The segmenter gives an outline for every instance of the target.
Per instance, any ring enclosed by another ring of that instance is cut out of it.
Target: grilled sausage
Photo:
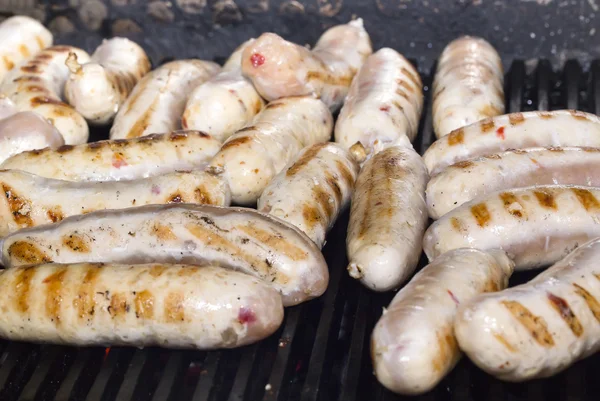
[[[433,143],[425,153],[423,158],[428,169],[432,175],[438,173],[448,166],[458,162],[471,159],[512,149],[552,146],[556,147],[565,146],[577,146],[600,147],[600,117],[579,111],[569,110],[558,111],[513,113],[484,120],[456,130]]]
[[[51,33],[38,21],[26,16],[14,16],[7,19],[0,24],[0,42],[2,45],[0,49],[0,83],[8,73],[18,64],[47,47],[52,45],[53,37]]]
[[[44,118],[33,112],[21,112],[0,120],[0,163],[12,156],[21,152],[36,149],[40,149],[48,147],[56,148],[65,144],[63,138],[53,125],[52,125]]]
[[[412,149],[400,147],[391,147],[382,151],[366,162],[358,176],[355,193],[353,194],[347,238],[347,250],[349,261],[348,269],[350,276],[360,280],[365,286],[376,291],[386,291],[399,286],[415,271],[421,252],[421,243],[427,222],[427,214],[424,193],[428,175],[420,156]]]
[[[588,187],[561,185],[550,185],[524,188],[494,193],[467,203],[445,215],[428,228],[424,240],[424,250],[430,261],[448,250],[464,247],[471,247],[483,250],[501,248],[515,261],[517,271],[547,266],[559,260],[576,247],[592,238],[600,236],[600,189]]]
[[[180,120],[184,110],[187,99],[193,89],[219,72],[220,68],[216,63],[200,60],[181,60],[168,63],[147,74],[140,80],[118,112],[110,132],[110,139],[119,139],[134,138],[154,133],[163,133],[172,131],[180,128]]]
[[[454,130],[471,124],[486,118],[493,117],[504,113],[503,72],[501,60],[495,49],[484,39],[476,37],[464,36],[449,43],[440,57],[433,85],[433,118],[434,130],[438,138],[448,134]]]
[[[65,64],[69,53],[74,53],[81,62],[89,62],[89,55],[83,50],[69,46],[54,46],[44,50],[39,53],[8,73],[0,86],[0,92],[12,100],[19,111],[34,111],[51,122],[62,135],[66,144],[73,145],[87,142],[89,132],[87,124],[84,118],[68,104],[62,102],[61,97],[64,85],[69,75],[69,70]]]
[[[76,54],[70,55],[67,61],[71,74],[65,85],[65,96],[68,102],[83,116],[91,123],[103,125],[111,121],[138,81],[149,72],[151,67],[150,62],[144,50],[137,44],[125,38],[116,37],[105,41],[96,49],[91,58],[91,62],[82,65],[78,62]]]
[[[316,243],[319,248],[323,247],[327,231],[332,227],[340,212],[347,206],[354,188],[354,184],[359,168],[357,164],[349,153],[338,145],[331,143],[322,143],[307,147],[301,152],[295,162],[278,174],[273,179],[265,189],[258,201],[258,210],[275,216],[297,227]]]
[[[97,262],[120,263],[144,263],[151,262],[204,264],[208,262],[245,272],[260,278],[281,292],[286,306],[293,305],[321,295],[327,287],[328,273],[326,262],[316,245],[298,229],[276,218],[262,214],[252,209],[225,208],[203,205],[177,204],[173,205],[152,205],[120,210],[109,210],[68,218],[57,224],[25,229],[4,238],[2,242],[3,264],[7,267],[54,261],[58,263]]]
[[[514,150],[456,163],[430,179],[427,187],[426,196],[430,216],[435,219],[471,200],[497,191],[537,185],[568,184],[600,187],[600,149],[585,147],[550,147],[548,148],[531,148],[520,150]]]
[[[13,115],[17,113],[19,111],[18,110],[10,98],[2,94],[0,94],[0,120],[4,119]]]
[[[130,265],[106,265],[95,263],[69,264],[47,264],[3,270],[0,274],[0,285],[11,291],[3,291],[0,297],[0,307],[3,311],[3,318],[0,324],[0,337],[13,340],[76,345],[101,345],[159,346],[169,348],[194,348],[201,349],[232,348],[258,341],[272,334],[281,324],[283,317],[281,298],[276,291],[255,278],[242,273],[211,266],[166,265],[162,264]]]
[[[454,328],[460,346],[474,363],[487,372],[503,380],[520,381],[551,376],[565,369],[578,360],[585,358],[600,350],[600,271],[598,264],[600,253],[600,239],[594,239],[578,248],[566,257],[528,283],[493,294],[480,295],[459,309]]]
[[[176,131],[170,134],[154,135],[125,140],[112,140],[102,141],[70,147],[62,147],[55,150],[47,149],[26,152],[13,156],[0,165],[0,169],[16,169],[26,171],[43,177],[73,181],[108,181],[131,180],[159,175],[179,170],[185,171],[203,169],[220,148],[220,142],[202,132],[192,131]]]
[[[245,49],[242,56],[242,70],[244,75],[251,79],[258,92],[267,100],[273,100],[285,97],[311,95],[319,98],[329,106],[332,111],[339,109],[344,101],[353,77],[366,59],[372,52],[370,39],[363,27],[362,19],[357,19],[345,24],[332,27],[322,35],[312,51],[304,47],[287,41],[274,33],[265,33]]]
[[[182,118],[182,126],[186,129],[194,129],[208,132],[214,137],[222,141],[226,140],[232,134],[248,125],[264,106],[264,102],[250,81],[241,75],[241,52],[254,40],[252,39],[238,48],[232,55],[224,67],[223,71],[199,86],[191,93]]]
[[[409,395],[421,394],[430,390],[438,384],[444,376],[450,372],[461,357],[453,331],[454,322],[458,306],[468,301],[480,293],[501,290],[507,287],[509,278],[513,271],[513,264],[503,251],[492,251],[488,253],[473,249],[459,249],[444,254],[425,267],[404,287],[396,295],[376,325],[371,338],[371,351],[375,373],[379,381],[386,387],[394,392]]]
[[[248,205],[255,203],[268,183],[289,163],[295,158],[302,148],[317,143],[329,141],[334,119],[325,104],[319,100],[309,97],[283,98],[269,103],[257,117],[252,125],[239,131],[227,140],[211,163],[214,168],[223,169],[232,192],[233,203]]]
[[[222,178],[207,172],[175,173],[132,181],[74,182],[44,178],[17,170],[0,170],[0,188],[4,194],[0,203],[0,237],[7,235],[20,229],[59,221],[66,217],[107,209],[121,209],[135,206],[153,204],[184,203],[210,204],[220,206],[228,206],[230,202],[229,188]]]
[[[418,73],[410,63],[400,54],[390,48],[383,48],[367,58],[352,83],[346,100],[338,118],[335,128],[335,140],[347,149],[359,141],[366,149],[368,154],[375,153],[387,147],[398,145],[412,147],[410,142],[416,136],[423,103],[422,84]]]

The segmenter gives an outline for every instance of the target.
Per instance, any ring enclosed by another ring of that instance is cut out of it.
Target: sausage
[[[557,110],[559,111],[543,112],[536,111],[510,114],[487,119],[456,130],[433,143],[425,153],[423,157],[430,174],[434,175],[450,165],[467,160],[512,149],[553,146],[555,147],[572,146],[600,147],[600,117],[591,114],[573,110]]]
[[[409,278],[416,268],[421,252],[421,243],[427,222],[427,212],[424,195],[428,175],[420,156],[412,149],[400,147],[390,147],[378,153],[366,162],[358,175],[355,191],[353,195],[346,243],[349,262],[348,270],[351,277],[358,279],[367,287],[376,291],[385,291],[398,287]]]
[[[537,185],[566,184],[600,187],[600,149],[585,147],[550,147],[546,148],[531,148],[520,150],[514,150],[456,163],[431,178],[427,186],[426,195],[430,217],[437,219],[446,213],[471,200],[497,191]]]
[[[276,218],[258,212],[252,209],[234,208],[223,208],[205,205],[175,204],[143,206],[121,210],[106,210],[68,218],[56,224],[24,229],[4,238],[2,242],[2,260],[5,267],[44,263],[52,261],[59,263],[97,262],[116,263],[146,263],[150,262],[204,264],[213,263],[258,277],[281,292],[285,306],[295,305],[320,295],[326,290],[329,276],[326,263],[320,251],[312,241],[296,228]]]
[[[251,39],[238,48],[232,55],[221,72],[196,88],[189,97],[182,119],[182,128],[201,130],[209,133],[214,137],[222,141],[226,139],[238,130],[248,125],[264,106],[264,102],[250,81],[241,75],[241,52],[255,39]]]
[[[339,214],[349,203],[359,168],[356,162],[349,153],[338,145],[333,143],[322,143],[307,147],[300,153],[293,164],[276,175],[263,192],[258,201],[258,210],[275,216],[297,227],[307,235],[320,248],[324,247],[326,233],[333,225]]]
[[[242,56],[242,73],[252,81],[255,87],[264,98],[270,101],[284,97],[310,95],[320,98],[333,112],[340,108],[346,96],[353,77],[366,59],[372,52],[371,41],[363,26],[363,19],[357,19],[348,23],[332,27],[322,35],[312,51],[304,47],[287,41],[274,33],[265,33],[245,49]]]
[[[484,39],[477,37],[464,36],[451,42],[447,45],[439,59],[438,66],[433,85],[433,117],[434,131],[438,139],[457,129],[487,118],[496,116],[504,113],[503,72],[501,60],[495,49]]]
[[[108,181],[131,180],[159,175],[179,170],[202,170],[220,148],[220,142],[204,133],[195,131],[176,131],[169,134],[157,134],[126,140],[108,140],[73,146],[61,147],[55,150],[49,149],[35,150],[15,155],[0,165],[0,169],[16,169],[26,171],[44,177],[72,181]]]
[[[19,111],[34,111],[51,122],[62,135],[66,144],[73,145],[87,142],[89,134],[88,126],[84,118],[73,108],[61,100],[64,85],[69,75],[69,70],[65,64],[69,53],[74,53],[81,62],[89,62],[89,55],[83,50],[69,46],[54,46],[41,51],[7,74],[0,85],[0,93],[10,98],[14,103]]]
[[[598,260],[600,253],[600,239],[594,239],[576,249],[565,258],[527,283],[493,294],[480,295],[462,306],[458,311],[454,329],[460,346],[472,361],[483,370],[503,380],[512,381],[521,381],[551,376],[560,372],[579,360],[587,357],[600,350],[600,290]]]
[[[34,112],[20,112],[0,120],[0,163],[13,155],[17,154],[24,151],[49,147],[56,148],[65,144],[62,136],[56,129],[56,128],[45,119]]]
[[[19,111],[18,110],[10,98],[2,94],[0,94],[0,120],[2,120],[15,114]]]
[[[214,62],[191,59],[170,62],[145,75],[137,84],[117,113],[110,134],[110,139],[119,139],[134,138],[154,133],[163,133],[172,131],[180,128],[180,120],[185,108],[186,101],[193,89],[220,71],[220,67]]]
[[[174,173],[132,181],[74,182],[44,178],[18,170],[0,170],[0,189],[4,195],[0,199],[0,238],[25,227],[32,227],[59,221],[66,217],[107,209],[121,209],[135,206],[151,204],[186,203],[209,204],[220,206],[228,206],[230,202],[229,188],[221,177],[201,171],[190,173]]]
[[[371,339],[371,353],[376,377],[385,387],[397,393],[408,395],[422,394],[434,388],[454,367],[461,356],[453,331],[454,322],[458,307],[481,293],[498,291],[507,287],[509,278],[513,271],[513,264],[503,251],[484,252],[474,249],[456,249],[437,258],[415,275],[409,283],[398,292],[375,326]]]
[[[600,227],[597,222],[600,217],[600,189],[580,186],[560,185],[530,187],[498,192],[468,202],[448,213],[431,225],[425,234],[423,245],[426,254],[430,260],[450,250],[463,247],[471,247],[483,250],[500,248],[506,251],[515,262],[517,270],[527,270],[549,265],[559,260],[576,247],[592,238],[600,236]]]
[[[332,132],[333,118],[325,104],[319,100],[309,97],[295,97],[281,99],[270,103],[256,117],[253,124],[237,132],[226,141],[211,163],[212,168],[223,169],[232,192],[233,203],[248,205],[255,203],[268,183],[289,163],[293,160],[304,147],[329,140]]]
[[[38,52],[43,49],[52,45],[53,41],[53,36],[41,23],[34,19],[26,16],[13,16],[3,21],[0,25],[0,43],[2,43],[0,51],[0,83],[4,78],[8,72],[14,69],[14,67]]]
[[[0,306],[4,312],[0,326],[0,337],[12,340],[77,345],[126,345],[139,347],[150,346],[205,349],[232,348],[255,342],[272,334],[281,324],[283,317],[281,298],[276,291],[255,278],[242,273],[211,266],[168,265],[162,264],[128,265],[89,263],[75,264],[47,264],[3,270],[0,274],[0,286],[12,289],[0,295]]]
[[[75,54],[70,55],[67,61],[71,74],[65,85],[65,96],[68,102],[84,117],[91,123],[101,125],[107,124],[111,121],[138,81],[149,72],[151,67],[150,62],[144,50],[137,44],[125,38],[116,37],[102,42],[92,55],[90,62],[83,65],[79,63]]]
[[[389,48],[383,48],[367,58],[352,83],[346,100],[338,118],[335,128],[335,140],[347,149],[359,141],[366,149],[368,154],[375,153],[387,147],[400,145],[412,148],[411,140],[416,136],[423,104],[422,83],[418,73],[412,65],[400,54]]]

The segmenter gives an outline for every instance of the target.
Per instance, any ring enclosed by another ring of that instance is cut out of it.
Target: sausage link
[[[463,161],[512,149],[520,149],[534,147],[548,147],[575,146],[600,147],[600,117],[591,114],[573,110],[557,110],[559,111],[543,112],[538,111],[508,114],[484,120],[456,130],[433,143],[425,153],[423,157],[430,174],[434,175],[450,165]]]
[[[0,49],[0,82],[2,82],[8,72],[12,70],[23,61],[34,55],[40,51],[52,45],[53,41],[53,36],[41,23],[36,20],[26,16],[14,16],[7,19],[0,24],[0,42],[2,45]]]
[[[138,81],[149,72],[151,67],[150,62],[144,50],[137,44],[125,38],[118,37],[103,41],[91,57],[91,62],[83,64],[79,63],[75,54],[70,55],[67,61],[71,74],[65,85],[65,96],[68,102],[84,117],[91,123],[103,125],[111,121]]]
[[[0,165],[0,169],[15,169],[29,172],[44,177],[72,181],[108,181],[131,180],[165,174],[171,172],[204,169],[209,161],[219,150],[221,143],[205,133],[194,131],[176,131],[169,134],[157,134],[125,140],[108,140],[73,146],[67,146],[56,149],[44,149],[21,153],[10,158]]]
[[[461,306],[457,314],[454,328],[460,347],[477,366],[500,379],[510,381],[521,381],[552,376],[564,370],[577,361],[596,353],[600,348],[600,270],[598,264],[600,253],[600,239],[595,239],[578,248],[562,260],[527,283],[493,294],[481,295]]]
[[[328,281],[327,265],[320,251],[312,241],[296,228],[278,219],[258,212],[252,209],[215,207],[204,205],[177,204],[173,205],[152,205],[119,210],[107,210],[69,218],[55,224],[22,230],[2,239],[2,259],[5,267],[44,263],[52,261],[59,263],[97,262],[118,263],[146,263],[150,262],[204,264],[208,262],[248,273],[261,279],[281,292],[286,306],[297,304],[318,296],[325,291]]]
[[[330,140],[334,119],[324,103],[311,97],[292,97],[270,102],[255,119],[253,124],[237,132],[226,141],[211,163],[214,168],[223,169],[230,186],[234,203],[248,205],[255,203],[267,185],[287,164],[291,162],[304,147]]]
[[[451,42],[446,47],[440,57],[433,85],[433,118],[434,130],[438,138],[445,136],[454,130],[487,118],[496,116],[504,113],[503,72],[501,60],[495,49],[484,39],[476,37],[465,36]]]
[[[344,101],[353,77],[366,59],[372,52],[371,41],[363,26],[362,18],[344,24],[335,26],[324,32],[312,51],[304,47],[287,41],[274,33],[265,33],[244,50],[242,57],[242,73],[251,80],[258,91],[268,101],[286,97],[310,95],[319,98],[328,105],[332,111],[338,110]]]
[[[501,248],[515,261],[517,270],[525,270],[547,266],[559,260],[580,244],[600,235],[600,189],[589,187],[562,185],[549,185],[530,187],[498,192],[468,202],[448,213],[429,227],[424,238],[424,250],[430,261],[449,250],[465,247],[471,247],[483,250]]]
[[[248,275],[211,266],[166,265],[162,264],[132,265],[106,265],[95,263],[76,264],[47,264],[3,270],[0,274],[0,286],[10,290],[0,293],[0,307],[3,311],[3,318],[0,323],[0,337],[12,340],[77,345],[126,345],[139,347],[150,346],[205,349],[232,348],[255,342],[272,334],[281,324],[283,317],[281,298],[275,290]]]
[[[64,85],[69,75],[69,70],[65,63],[69,53],[74,53],[80,61],[85,62],[89,61],[89,55],[83,50],[69,46],[54,46],[41,51],[8,73],[0,85],[0,93],[10,98],[14,103],[19,111],[34,111],[51,122],[62,135],[66,144],[73,145],[87,142],[89,134],[88,126],[84,118],[73,108],[61,100]]]
[[[458,249],[444,254],[425,267],[404,287],[396,295],[376,325],[371,338],[371,351],[375,373],[379,381],[386,387],[394,392],[409,395],[422,394],[434,388],[454,367],[461,356],[453,331],[454,321],[458,307],[481,293],[497,291],[506,288],[514,266],[503,251],[492,251],[488,253],[473,249]]]
[[[212,62],[192,59],[175,61],[165,64],[143,77],[137,84],[116,115],[110,134],[110,139],[125,139],[139,137],[154,133],[166,133],[180,128],[180,121],[189,95],[196,87],[216,74],[220,71],[220,67]]]
[[[418,73],[412,65],[400,54],[389,48],[384,48],[368,57],[351,84],[349,92],[336,124],[335,129],[335,140],[347,149],[359,141],[366,149],[368,154],[373,154],[387,147],[400,145],[412,148],[410,141],[414,139],[417,133],[423,102],[422,83]]]
[[[409,278],[416,268],[421,252],[421,243],[427,222],[427,212],[424,195],[428,175],[420,156],[412,149],[400,147],[390,147],[378,153],[366,162],[359,174],[353,196],[346,244],[349,261],[348,270],[352,277],[358,279],[369,288],[378,291],[386,291],[397,287]]]
[[[258,201],[258,210],[275,216],[299,228],[321,249],[324,245],[327,232],[333,225],[339,214],[349,203],[359,169],[358,165],[347,151],[336,144],[330,143],[322,143],[307,147],[300,153],[295,162],[278,174],[273,179],[265,189]]]
[[[600,149],[585,147],[550,147],[546,148],[530,148],[519,150],[513,150],[456,163],[431,178],[427,185],[426,196],[430,218],[437,219],[459,206],[474,199],[497,191],[537,185],[566,184],[600,187]]]

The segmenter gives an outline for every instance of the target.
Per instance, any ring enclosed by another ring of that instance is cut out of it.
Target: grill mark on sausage
[[[453,146],[464,143],[464,131],[463,127],[453,131],[449,134],[448,133],[447,142],[449,146]]]
[[[408,84],[405,80],[401,79],[397,79],[396,82],[399,86],[405,89],[411,93],[415,93],[415,89]],[[407,98],[408,100],[408,97]]]
[[[185,321],[184,297],[182,293],[176,292],[172,292],[167,295],[164,304],[164,311],[165,321],[168,323],[172,323]]]
[[[88,243],[85,238],[81,236],[76,233],[74,233],[67,236],[65,235],[62,239],[63,245],[71,249],[73,252],[88,253],[90,252],[90,248]]]
[[[451,327],[446,327],[443,331],[443,333],[436,333],[437,340],[438,352],[432,361],[432,366],[435,372],[440,372],[447,368],[458,352],[458,346]]]
[[[493,335],[495,339],[503,345],[506,349],[512,353],[518,352],[517,351],[517,350],[503,335],[498,333],[494,333]]]
[[[277,108],[284,107],[287,105],[286,102],[278,101],[272,101],[274,102],[269,102],[265,107],[265,109],[269,109],[269,110]]]
[[[569,112],[575,119],[582,120],[586,120],[588,119],[586,113],[576,110],[569,110]]]
[[[486,282],[483,288],[483,292],[496,292],[500,290],[500,288],[497,281],[493,278],[492,278]]]
[[[322,185],[312,185],[313,198],[321,207],[321,208],[325,213],[328,219],[332,216],[335,210],[335,206],[332,201],[332,199],[328,192],[324,189]]]
[[[414,85],[414,86],[419,87],[421,86],[421,81],[415,74],[405,67],[401,67],[401,72],[411,80]]]
[[[324,147],[327,146],[327,143],[317,144],[312,146],[306,150],[296,162],[287,170],[286,175],[288,177],[292,177],[304,168],[309,162],[313,160]]]
[[[48,256],[35,245],[29,242],[25,241],[16,241],[10,245],[7,252],[10,257],[25,264],[38,264],[47,263],[52,261],[50,257]]]
[[[194,191],[195,197],[195,201],[200,204],[206,204],[210,205],[218,203],[216,201],[212,199],[210,191],[208,191],[203,185],[199,185]]]
[[[550,304],[553,308],[560,316],[565,322],[576,337],[580,337],[584,331],[583,327],[565,299],[548,292],[547,297],[550,302]]]
[[[153,265],[148,271],[149,274],[154,278],[160,277],[166,270],[167,269],[166,266],[162,265]]]
[[[253,141],[253,138],[249,136],[241,136],[228,141],[221,146],[220,152],[222,152],[227,149],[236,147],[247,143]],[[250,128],[254,129],[257,128],[253,126]],[[239,130],[238,133],[240,132]]]
[[[464,169],[472,166],[475,164],[471,161],[467,160],[463,161],[461,161],[454,164],[450,167],[454,167]]]
[[[117,292],[112,294],[110,304],[110,308],[108,309],[109,313],[113,319],[116,318],[125,318],[129,310],[129,307],[127,303],[127,295],[122,292]]]
[[[342,190],[340,186],[336,177],[332,175],[329,171],[325,171],[325,180],[328,185],[331,189],[335,197],[337,206],[338,205],[340,205],[342,201],[343,193],[342,195]]]
[[[315,80],[319,80],[324,82],[330,85],[339,86],[344,86],[348,87],[352,81],[353,75],[346,75],[336,76],[332,74],[328,73],[324,73],[320,71],[308,71],[306,74],[306,80],[308,81]]]
[[[455,230],[459,232],[463,232],[465,229],[465,228],[462,223],[458,218],[454,217],[453,217],[449,219],[452,226]]]
[[[502,110],[492,105],[488,104],[486,104],[481,108],[479,109],[479,113],[483,116],[484,116],[488,118],[496,116],[502,113]]]
[[[24,45],[22,43],[19,47],[19,52],[23,58],[28,58],[30,57],[30,53],[28,48]]]
[[[61,206],[57,206],[53,208],[52,208],[47,211],[47,217],[54,223],[58,222],[64,219],[64,216],[60,207]]]
[[[155,297],[149,290],[144,290],[136,293],[134,301],[135,312],[137,318],[150,319],[154,318],[154,307]]]
[[[42,80],[40,77],[36,76],[32,76],[26,75],[28,76],[23,76],[15,78],[13,81],[14,82],[42,82]]]
[[[519,125],[525,121],[525,119],[522,113],[511,113],[513,114],[509,114],[509,123],[513,126]]]
[[[554,196],[551,192],[543,190],[537,190],[533,192],[540,205],[545,208],[555,210],[557,209],[557,206],[556,201]]]
[[[369,176],[364,175],[366,184],[366,188],[363,194],[366,194],[366,200],[362,203],[358,203],[365,206],[361,213],[362,217],[359,226],[359,233],[358,237],[363,238],[367,232],[369,228],[371,220],[371,215],[376,207],[372,207],[371,202],[372,194],[374,190],[375,180],[374,180],[377,169],[377,165],[373,165],[369,172]]]
[[[321,220],[321,216],[320,211],[309,203],[305,202],[302,207],[302,215],[305,222],[308,228],[312,230],[316,225],[320,224]]]
[[[575,286],[575,291],[579,296],[583,298],[596,320],[600,323],[600,303],[593,295],[580,285],[573,283],[574,288]]]
[[[550,119],[554,117],[554,115],[552,113],[548,112],[537,112],[538,116],[542,119]]]
[[[486,203],[480,203],[471,207],[471,213],[480,227],[484,227],[491,221],[491,216],[487,207]]]
[[[8,71],[12,70],[15,66],[14,62],[7,56],[3,56],[3,62],[6,69]]]
[[[600,203],[595,197],[589,190],[578,188],[572,188],[573,193],[574,193],[579,201],[585,209],[586,211],[597,210],[600,208]]]
[[[23,313],[27,313],[29,310],[29,298],[31,287],[31,283],[33,276],[37,273],[33,266],[29,267],[21,268],[17,274],[15,280],[14,286],[15,300],[17,310]]]
[[[349,188],[354,188],[355,176],[350,170],[343,162],[339,160],[335,160],[335,163],[340,174],[344,182]]]
[[[500,302],[522,326],[527,329],[529,333],[537,343],[544,347],[553,347],[555,344],[554,340],[543,317],[537,316],[535,315],[524,306],[516,301],[505,300]]]
[[[289,242],[284,238],[274,233],[269,232],[257,227],[254,224],[246,226],[239,226],[238,228],[249,236],[254,238],[261,243],[276,250],[278,252],[295,261],[303,260],[307,259],[308,255],[304,250]]]
[[[25,88],[25,91],[30,93],[34,92],[35,93],[49,93],[49,90],[46,88],[42,86],[38,85],[30,85]]]
[[[155,223],[152,228],[152,234],[155,236],[160,240],[166,241],[170,240],[174,240],[178,238],[177,237],[169,227],[165,225],[163,225],[159,223]]]
[[[29,227],[33,226],[33,221],[30,215],[32,209],[30,201],[16,193],[12,187],[5,183],[0,183],[1,188],[5,195],[10,212],[15,223],[21,227]]]
[[[525,217],[524,208],[517,197],[513,193],[509,192],[505,192],[498,194],[503,203],[504,209],[509,213],[517,218],[521,218]],[[519,205],[517,208],[515,204]]]
[[[483,133],[486,133],[492,131],[495,127],[495,122],[492,118],[488,118],[480,121],[480,128]]]
[[[150,125],[152,116],[158,103],[159,97],[160,96],[156,96],[152,103],[148,108],[138,119],[133,125],[127,134],[126,138],[134,138],[143,136],[144,132],[148,127]]]
[[[74,299],[73,304],[74,308],[78,311],[78,318],[81,320],[87,319],[89,320],[93,317],[97,303],[95,299],[96,289],[95,288],[98,276],[101,270],[101,264],[91,264],[87,266],[87,271],[81,283],[78,287],[77,297]]]
[[[61,313],[60,309],[62,304],[63,298],[62,294],[64,277],[67,272],[67,267],[60,267],[55,270],[55,272],[42,281],[46,286],[46,307],[45,305],[46,316],[58,326],[61,322]]]
[[[39,50],[44,49],[46,47],[42,38],[38,35],[36,35],[35,38],[37,44],[39,48]]]
[[[63,102],[53,97],[47,96],[37,96],[30,99],[30,104],[32,108],[35,108],[39,106],[51,104],[52,105],[60,106],[66,108],[70,110],[71,108],[70,106]]]
[[[40,68],[40,64],[34,60],[33,60],[26,64],[20,67],[20,69],[22,72],[34,74],[40,74],[43,72]],[[6,59],[4,59],[5,65],[6,63]],[[14,63],[13,66],[14,68]]]
[[[181,194],[177,193],[171,194],[168,198],[166,203],[184,203],[185,201]]]

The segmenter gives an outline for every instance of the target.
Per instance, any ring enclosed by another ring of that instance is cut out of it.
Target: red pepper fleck
[[[110,347],[106,348],[105,347],[105,351],[103,360],[105,361],[108,356],[110,352],[111,347],[110,349]]]
[[[453,294],[451,290],[447,290],[448,293],[454,302],[458,305],[460,303],[457,297]]]
[[[128,165],[127,161],[119,154],[114,154],[112,158],[112,166],[118,169],[120,169],[120,168]]]
[[[238,314],[238,320],[239,322],[244,324],[248,324],[252,323],[256,321],[256,316],[254,312],[252,310],[245,307],[241,307]]]
[[[265,57],[259,53],[255,53],[251,55],[250,60],[254,68],[255,67],[256,68],[264,64],[265,60]]]
[[[376,203],[375,206],[379,206],[383,204],[381,201],[380,201]]]
[[[155,186],[154,184],[151,188],[152,195],[153,194],[157,195],[161,193],[160,187],[159,186],[155,184]]]
[[[503,140],[505,140],[505,137],[504,132],[505,128],[506,127],[502,126],[498,128],[496,132],[497,136],[501,138]]]
[[[378,109],[385,112],[388,112],[390,110],[390,106],[388,105],[384,106],[382,106]]]

